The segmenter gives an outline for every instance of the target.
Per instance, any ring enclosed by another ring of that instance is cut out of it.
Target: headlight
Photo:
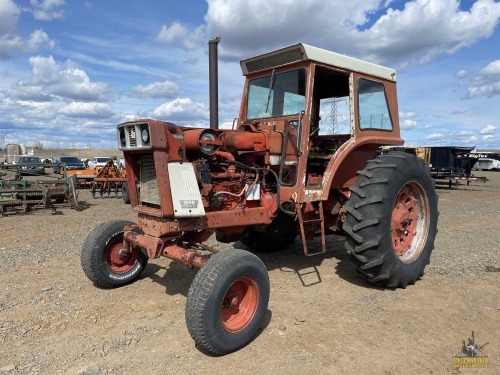
[[[194,152],[201,152],[206,155],[211,155],[218,151],[220,144],[218,133],[212,129],[189,129],[184,132],[184,144],[187,151]]]
[[[200,148],[204,154],[209,155],[210,155],[216,151],[217,151],[217,147],[215,145],[205,144],[201,144],[200,142]],[[209,141],[214,141],[218,138],[216,133],[209,132],[205,132],[201,134],[200,139],[200,140]]]
[[[142,142],[144,145],[149,143],[149,132],[147,128],[143,128],[141,132],[141,136]]]

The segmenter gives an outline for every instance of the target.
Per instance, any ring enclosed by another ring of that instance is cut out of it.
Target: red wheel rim
[[[405,263],[411,263],[419,256],[422,251],[426,241],[429,225],[429,207],[426,194],[423,188],[417,182],[411,182],[403,187],[399,192],[395,200],[394,206],[391,219],[391,232],[393,248],[397,256]]]
[[[132,269],[136,262],[138,257],[138,252],[133,249],[129,254],[120,253],[123,248],[123,236],[118,236],[111,240],[106,246],[105,255],[105,259],[107,267],[114,273],[118,274],[122,274],[127,272]]]
[[[225,330],[232,333],[238,332],[244,329],[253,319],[259,303],[259,290],[255,281],[248,277],[242,277],[231,284],[223,299],[220,312],[220,316],[221,322]]]

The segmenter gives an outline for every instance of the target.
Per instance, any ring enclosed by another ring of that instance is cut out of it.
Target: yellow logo
[[[454,368],[489,368],[489,359],[483,351],[483,349],[488,343],[480,345],[475,342],[475,338],[474,331],[472,331],[472,335],[468,338],[467,342],[463,340],[461,349],[459,353],[454,357]]]

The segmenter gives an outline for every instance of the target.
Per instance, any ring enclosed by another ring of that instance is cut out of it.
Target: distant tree
[[[43,142],[39,141],[35,143],[34,148],[34,149],[38,150],[42,150],[44,149],[44,145]]]

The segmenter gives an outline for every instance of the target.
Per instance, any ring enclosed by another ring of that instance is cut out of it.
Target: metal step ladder
[[[297,205],[297,215],[299,222],[300,229],[303,247],[304,255],[308,256],[312,256],[326,253],[326,246],[325,227],[324,223],[323,202],[319,200],[318,207],[318,211],[314,210],[315,216],[306,220],[304,219],[304,215],[303,211],[306,206],[307,205],[303,204]],[[309,223],[320,223],[321,241],[321,251],[313,252],[309,252],[306,239],[304,226]]]

